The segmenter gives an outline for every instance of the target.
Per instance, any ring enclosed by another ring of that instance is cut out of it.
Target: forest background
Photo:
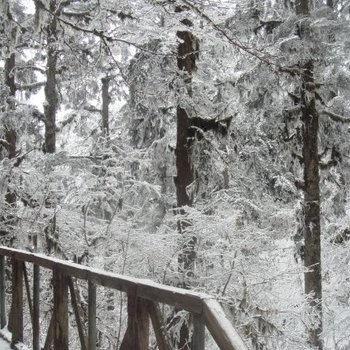
[[[0,0],[1,83],[0,136],[0,232],[2,244],[43,252],[99,268],[209,293],[220,301],[234,324],[252,349],[350,349],[350,299],[349,141],[350,103],[350,0],[248,0],[242,1],[176,0],[61,0]],[[100,293],[99,346],[104,349],[118,349],[123,322],[125,302],[120,294]],[[181,312],[172,320],[166,310],[175,348],[184,347],[181,329],[189,322]],[[82,295],[81,305],[84,310],[84,286],[75,285]],[[48,299],[42,310],[50,312]]]

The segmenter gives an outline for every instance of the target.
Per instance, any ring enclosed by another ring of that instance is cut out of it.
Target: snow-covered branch
[[[201,10],[190,2],[191,1],[183,0],[181,1],[198,14],[205,20],[216,30],[221,34],[233,45],[243,51],[257,58],[261,61],[270,65],[276,65],[260,52],[258,52],[253,48],[251,48],[247,46],[240,42],[239,41],[238,39],[234,39],[226,33],[226,31],[217,24],[207,15]]]
[[[0,145],[6,147],[7,147],[11,145],[4,139],[0,139]]]
[[[84,33],[91,34],[95,36],[100,38],[104,43],[109,42],[118,42],[133,46],[134,47],[142,51],[143,51],[156,55],[164,56],[164,54],[160,54],[154,51],[149,50],[136,43],[123,39],[107,35],[103,30],[97,30],[96,28],[92,29],[87,29],[77,25],[67,20],[66,20],[59,16],[57,16],[48,9],[44,8],[47,12],[54,16],[61,22],[67,25],[73,29]]]
[[[46,74],[46,70],[42,68],[36,66],[28,65],[26,66],[18,66],[14,68],[17,70],[24,70],[26,69],[31,70],[38,71],[43,74]]]
[[[63,121],[61,123],[60,127],[56,129],[56,131],[60,131],[67,125],[73,121],[76,116],[76,114],[72,114],[70,117]]]
[[[267,53],[248,46],[240,42],[237,38],[233,38],[229,35],[227,33],[221,26],[217,24],[206,14],[201,9],[197,7],[187,0],[181,0],[184,4],[196,12],[200,17],[206,21],[218,32],[231,44],[241,50],[256,58],[267,65],[277,67],[278,71],[281,72],[290,74],[294,76],[295,75],[300,74],[300,68],[296,66],[286,67],[281,66],[281,65],[274,61],[273,57]]]
[[[343,123],[350,123],[350,117],[346,117],[332,112],[328,110],[325,109],[321,111],[321,114],[324,114],[330,117],[332,120]]]
[[[18,90],[22,91],[25,90],[29,90],[27,91],[35,90],[43,86],[45,86],[46,82],[35,82],[37,83],[23,84],[16,84],[17,91]]]

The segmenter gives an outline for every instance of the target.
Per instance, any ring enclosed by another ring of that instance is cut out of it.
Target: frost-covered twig
[[[134,47],[142,51],[150,53],[154,55],[163,56],[164,56],[164,54],[160,54],[154,51],[150,50],[147,49],[136,43],[123,39],[107,35],[103,30],[97,30],[96,28],[92,29],[88,29],[84,28],[62,18],[62,17],[58,16],[53,13],[48,9],[44,6],[44,10],[49,13],[53,16],[56,16],[57,20],[67,25],[73,29],[82,32],[93,35],[100,38],[101,40],[109,42],[118,42],[133,46]]]
[[[216,30],[227,39],[229,43],[241,50],[256,58],[267,65],[277,67],[279,72],[287,73],[292,75],[296,75],[300,73],[300,68],[296,66],[286,67],[282,66],[270,58],[269,55],[258,50],[247,46],[242,43],[237,39],[233,39],[230,35],[228,35],[224,29],[217,24],[207,15],[201,10],[194,5],[188,0],[180,0],[190,8],[200,15],[201,18],[205,20]]]

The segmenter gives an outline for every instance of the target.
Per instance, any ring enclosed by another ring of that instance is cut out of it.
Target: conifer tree
[[[321,203],[320,196],[319,153],[318,136],[319,138],[319,115],[316,106],[316,95],[314,73],[314,62],[313,57],[302,57],[300,64],[300,73],[301,85],[300,92],[301,118],[303,123],[302,132],[303,141],[304,197],[303,208],[304,214],[304,227],[305,253],[304,262],[306,270],[305,275],[305,293],[311,306],[317,310],[318,317],[315,325],[308,329],[310,345],[322,350],[322,282],[321,259],[321,236],[320,207]],[[310,37],[310,30],[308,18],[310,13],[308,0],[297,0],[295,5],[296,13],[300,19],[298,26],[298,31],[300,38],[307,47],[308,43],[307,37]]]

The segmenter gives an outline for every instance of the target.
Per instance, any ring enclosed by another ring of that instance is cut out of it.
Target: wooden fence
[[[128,318],[127,329],[119,350],[146,350],[149,346],[149,326],[151,321],[159,350],[170,350],[171,348],[158,304],[161,303],[185,310],[192,314],[193,325],[192,350],[205,350],[205,326],[209,331],[221,350],[247,350],[246,345],[228,320],[219,303],[208,295],[197,293],[187,290],[163,285],[147,280],[133,278],[104,271],[61,260],[56,258],[5,247],[0,247],[0,317],[1,329],[7,325],[7,314],[5,300],[5,257],[9,258],[12,266],[12,301],[10,310],[9,323],[12,334],[12,345],[23,341],[23,308],[24,296],[23,287],[25,287],[32,324],[32,350],[40,350],[40,268],[52,269],[53,279],[53,315],[47,333],[43,349],[69,350],[68,293],[69,290],[81,345],[81,349],[96,350],[96,286],[100,285],[127,293],[128,299]],[[80,317],[72,278],[88,280],[88,330],[86,335]],[[32,283],[29,283],[25,262],[33,264]]]

